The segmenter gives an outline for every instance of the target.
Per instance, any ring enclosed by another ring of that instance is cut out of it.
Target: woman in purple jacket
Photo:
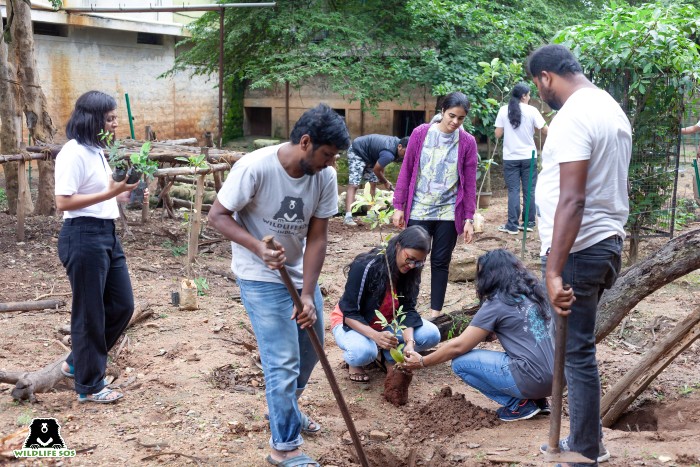
[[[443,307],[452,252],[459,235],[463,235],[466,244],[473,240],[473,217],[476,207],[476,186],[477,150],[475,138],[461,128],[470,106],[469,100],[463,93],[454,92],[447,95],[442,102],[440,122],[420,125],[411,134],[405,156],[395,188],[393,203],[395,210],[392,220],[396,227],[403,228],[407,225],[419,225],[425,228],[432,237],[431,270],[431,317],[438,317]]]

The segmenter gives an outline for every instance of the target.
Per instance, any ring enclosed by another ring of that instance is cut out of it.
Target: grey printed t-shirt
[[[235,213],[234,217],[254,238],[261,239],[267,235],[273,235],[278,242],[283,245],[287,259],[287,270],[298,289],[302,287],[302,264],[310,217],[327,218],[334,216],[338,209],[337,183],[335,170],[329,167],[311,176],[305,175],[300,178],[293,178],[282,167],[277,155],[280,145],[260,149],[246,155],[234,164],[217,197],[223,207]],[[283,283],[278,271],[270,270],[258,256],[246,248],[232,241],[232,270],[237,277],[246,280]]]
[[[553,373],[554,349],[551,333],[549,328],[538,312],[535,304],[526,298],[515,306],[506,305],[498,297],[485,301],[469,324],[490,332],[495,332],[503,348],[511,359],[510,368],[517,387],[526,398],[538,399],[551,395],[551,390]]]

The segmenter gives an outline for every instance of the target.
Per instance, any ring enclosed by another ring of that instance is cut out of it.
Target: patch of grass
[[[7,196],[6,191],[4,188],[0,188],[0,210],[4,210],[7,209]]]
[[[161,246],[169,250],[174,257],[184,256],[187,252],[188,248],[187,245],[178,245],[173,243],[173,242],[169,240],[164,242]]]
[[[197,288],[197,292],[198,296],[204,296],[206,295],[206,291],[209,290],[209,285],[206,278],[201,276],[196,278],[193,281],[195,284]]]
[[[22,413],[22,414],[18,416],[16,423],[17,426],[29,426],[33,418],[34,418],[31,412],[32,411],[27,410]]]

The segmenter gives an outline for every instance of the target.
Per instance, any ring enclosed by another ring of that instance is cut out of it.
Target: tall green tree
[[[631,122],[633,133],[632,159],[630,166],[630,214],[627,228],[631,231],[630,262],[636,261],[640,236],[644,232],[655,234],[671,229],[672,210],[676,207],[670,203],[675,193],[674,188],[682,112],[685,102],[698,95],[700,79],[700,57],[698,43],[700,31],[700,10],[690,4],[663,1],[634,7],[623,4],[611,4],[596,21],[564,29],[553,40],[568,46],[577,56],[587,75],[600,87],[609,91],[621,104]]]
[[[464,91],[475,101],[485,97],[473,81],[482,71],[478,64],[499,57],[503,62],[523,61],[531,49],[545,42],[561,27],[579,22],[596,14],[600,0],[353,0],[286,0],[269,9],[237,9],[227,11],[225,17],[225,62],[227,79],[237,80],[253,88],[267,88],[287,82],[297,87],[318,76],[324,76],[330,89],[353,101],[360,100],[365,108],[371,108],[383,100],[401,99],[409,88],[426,84],[437,97],[457,89]],[[183,43],[173,71],[193,67],[197,73],[210,73],[216,71],[218,55],[218,13],[208,13],[191,25],[192,37]]]

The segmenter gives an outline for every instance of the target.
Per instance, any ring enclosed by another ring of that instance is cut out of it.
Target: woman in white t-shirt
[[[109,389],[104,381],[108,352],[126,328],[134,310],[134,299],[125,256],[115,230],[114,220],[119,217],[117,201],[128,201],[129,194],[139,183],[126,184],[126,180],[115,182],[103,151],[104,143],[99,133],[106,132],[114,135],[117,125],[116,101],[110,96],[98,91],[89,91],[78,98],[66,129],[68,141],[57,156],[55,167],[55,196],[57,208],[63,212],[64,223],[58,238],[58,255],[66,270],[73,294],[71,320],[72,351],[62,365],[61,371],[66,376],[74,379],[79,402],[112,403],[124,395]]]
[[[515,235],[526,227],[529,232],[535,225],[535,204],[534,195],[537,178],[537,167],[533,167],[533,176],[530,197],[530,205],[527,221],[523,212],[522,226],[519,222],[521,209],[520,202],[520,189],[522,184],[523,192],[523,207],[526,203],[529,173],[532,154],[536,149],[533,136],[535,128],[542,130],[542,134],[546,135],[548,128],[543,117],[535,107],[528,105],[530,98],[530,87],[524,83],[519,83],[513,88],[509,104],[500,108],[495,123],[495,134],[496,138],[504,137],[503,150],[503,157],[504,177],[508,192],[508,218],[506,224],[498,227],[499,231]]]

